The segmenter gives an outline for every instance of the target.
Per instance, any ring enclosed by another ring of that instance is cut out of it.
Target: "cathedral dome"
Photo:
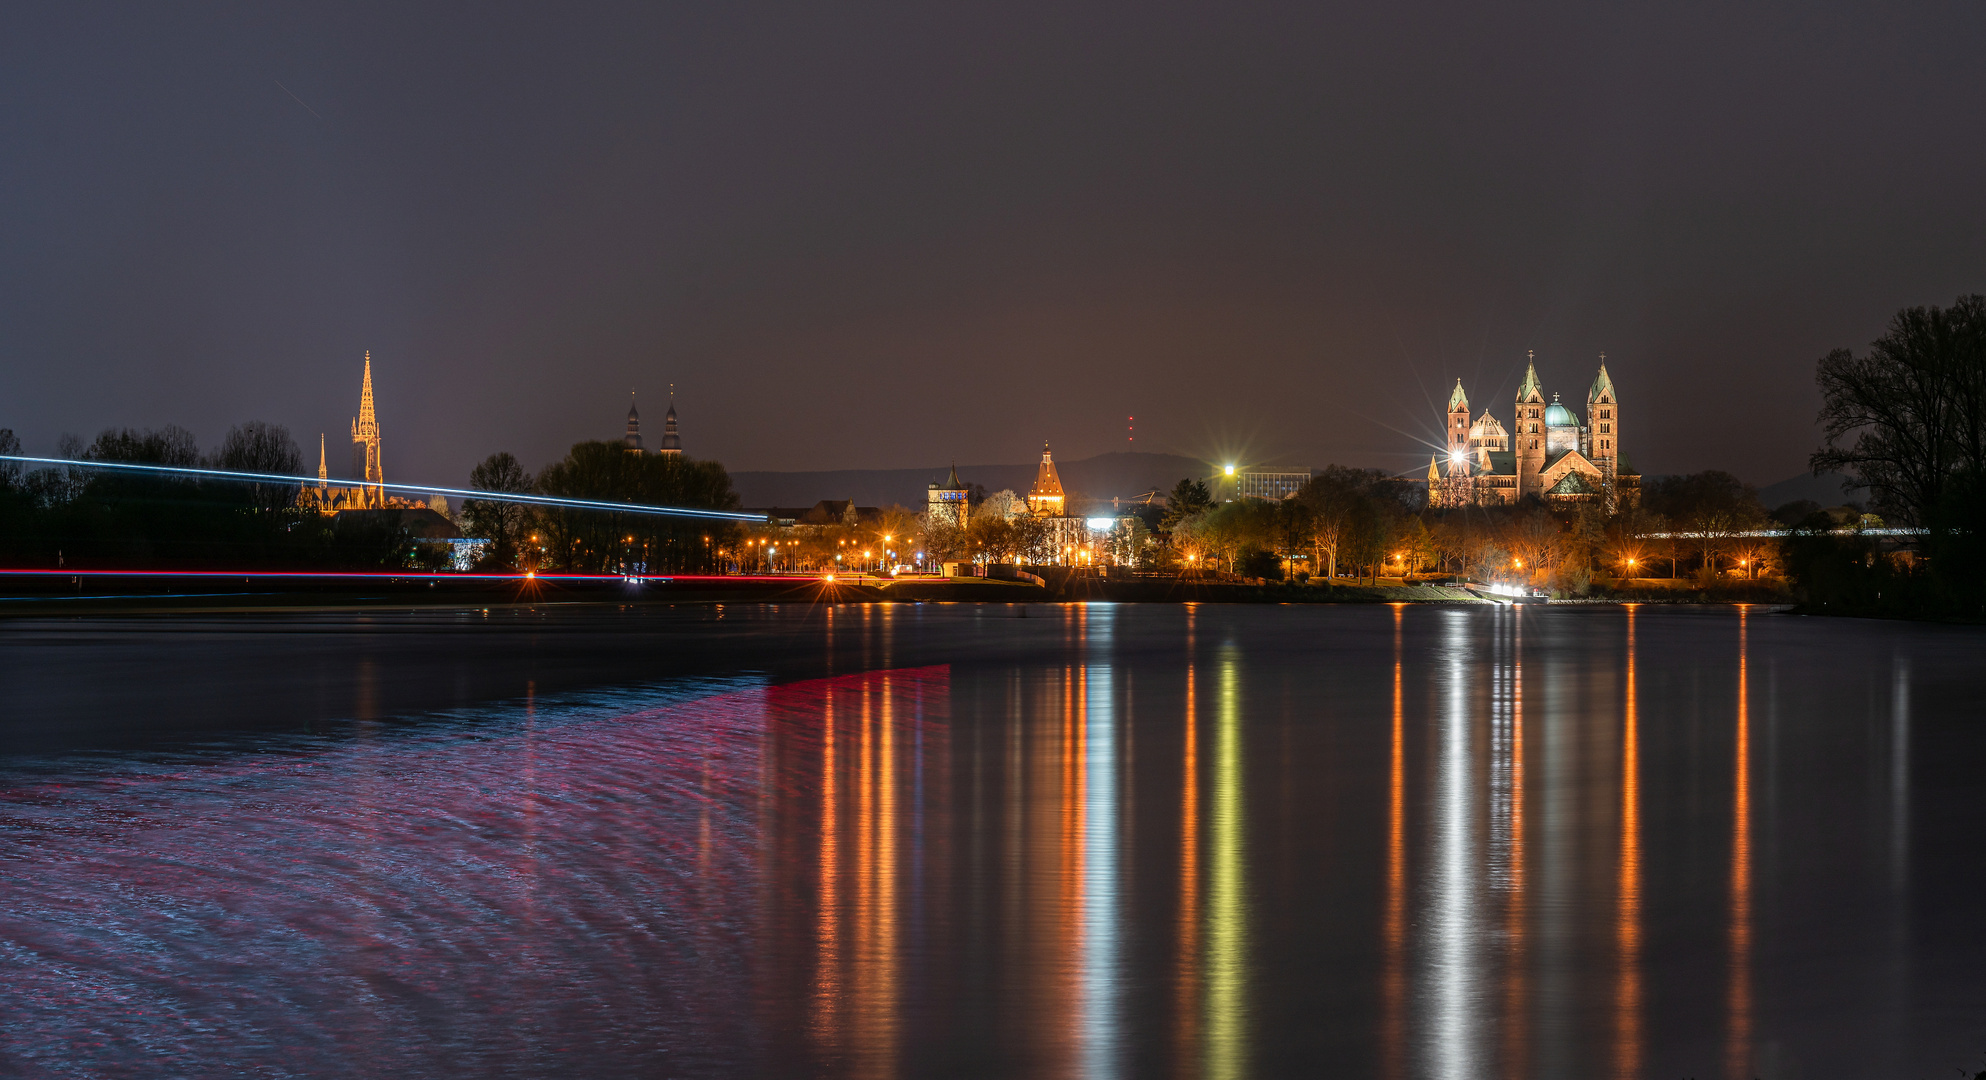
[[[1578,427],[1579,422],[1574,413],[1555,399],[1545,410],[1543,420],[1547,427],[1559,427],[1563,426]]]

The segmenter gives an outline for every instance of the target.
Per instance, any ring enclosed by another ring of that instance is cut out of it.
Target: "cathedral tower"
[[[624,447],[627,452],[638,456],[643,453],[642,441],[640,433],[640,420],[637,408],[633,400],[633,392],[631,389],[631,403],[626,425],[626,431],[624,437]]]
[[[1515,396],[1515,416],[1513,433],[1517,480],[1517,498],[1521,499],[1528,495],[1542,494],[1540,473],[1546,457],[1544,423],[1545,399],[1536,373],[1534,353],[1527,353],[1527,373]]]
[[[368,351],[365,355],[360,414],[352,423],[354,470],[363,485],[368,485],[365,498],[369,509],[385,506],[383,489],[377,486],[383,484],[380,431],[376,417]]]
[[[670,389],[670,403],[664,417],[664,431],[658,453],[665,456],[680,456],[682,452],[677,416],[674,406],[674,391],[672,383]]]
[[[1447,423],[1447,447],[1451,471],[1458,462],[1468,457],[1470,433],[1470,410],[1466,395],[1459,377],[1448,404]]]
[[[1589,458],[1607,480],[1612,481],[1617,473],[1619,456],[1619,425],[1618,406],[1614,388],[1604,364],[1605,356],[1603,352],[1597,376],[1589,392],[1587,415]]]

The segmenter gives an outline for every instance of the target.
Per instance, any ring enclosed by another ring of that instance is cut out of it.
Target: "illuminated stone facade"
[[[334,484],[329,483],[324,436],[320,433],[320,454],[317,485],[304,485],[298,493],[299,507],[330,514],[351,510],[412,509],[425,506],[421,501],[385,495],[380,432],[376,414],[368,351],[365,356],[359,416],[352,419],[353,467],[358,483]]]
[[[954,465],[951,469],[948,481],[942,486],[935,484],[927,485],[927,519],[934,524],[943,524],[962,529],[967,525],[970,510],[969,489],[960,481]]]
[[[1452,392],[1445,418],[1447,449],[1445,468],[1440,458],[1430,459],[1427,480],[1430,507],[1509,505],[1530,496],[1555,504],[1597,503],[1610,510],[1639,503],[1639,476],[1620,451],[1620,406],[1603,358],[1587,398],[1585,423],[1554,396],[1547,402],[1532,359],[1514,400],[1512,425],[1507,428],[1487,411],[1473,418],[1460,379]]]

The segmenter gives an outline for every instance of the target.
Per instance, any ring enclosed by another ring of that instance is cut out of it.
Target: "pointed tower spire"
[[[664,430],[658,453],[673,456],[682,454],[682,447],[679,432],[677,416],[674,406],[674,383],[669,383],[670,403],[664,418]]]
[[[1466,411],[1468,406],[1466,394],[1460,379],[1458,378],[1454,389],[1451,394],[1448,410],[1453,411],[1459,409]]]
[[[370,369],[369,349],[365,354],[360,413],[358,421],[362,436],[368,433],[377,434],[377,427],[374,396]]]
[[[1527,350],[1527,371],[1523,382],[1517,392],[1517,401],[1522,402],[1534,401],[1543,402],[1542,388],[1535,369],[1535,353]]]
[[[1031,511],[1038,515],[1059,517],[1064,513],[1065,496],[1056,467],[1053,462],[1049,444],[1045,443],[1035,482],[1028,495],[1026,500]]]
[[[624,447],[629,453],[638,455],[643,452],[642,441],[640,433],[640,420],[634,399],[635,391],[631,388],[631,401],[624,438]]]
[[[365,495],[369,508],[382,508],[385,504],[384,490],[376,486],[383,484],[380,430],[376,419],[375,402],[370,370],[369,349],[365,354],[360,413],[353,421],[354,464],[363,484],[375,486]]]
[[[1600,355],[1600,362],[1596,378],[1589,392],[1589,404],[1614,400],[1614,389],[1605,365],[1606,355],[1603,351]]]
[[[328,479],[328,474],[326,461],[325,438],[324,434],[320,432],[320,459],[318,469],[318,478],[320,487],[324,486]]]

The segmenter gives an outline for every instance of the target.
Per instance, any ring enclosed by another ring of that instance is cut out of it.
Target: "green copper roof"
[[[1516,397],[1518,401],[1537,400],[1542,400],[1543,396],[1541,386],[1535,368],[1535,362],[1527,362],[1527,372],[1524,380],[1518,389]]]
[[[1545,410],[1543,420],[1546,427],[1563,426],[1579,427],[1579,422],[1574,413],[1558,401],[1555,395],[1553,402]]]
[[[1451,394],[1448,408],[1450,412],[1467,408],[1467,398],[1460,379],[1458,378],[1456,385]]]
[[[1612,383],[1602,361],[1595,380],[1589,392],[1589,403],[1601,400],[1603,396],[1610,401],[1616,400]]]

